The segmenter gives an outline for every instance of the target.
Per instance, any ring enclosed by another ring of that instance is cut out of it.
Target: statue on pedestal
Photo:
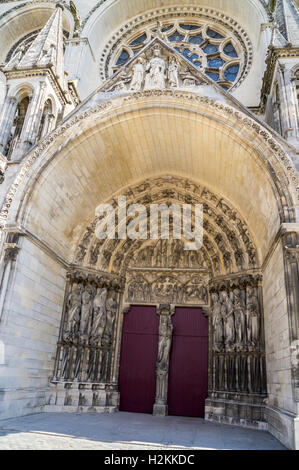
[[[169,360],[171,347],[172,343],[173,327],[170,315],[161,314],[160,319],[159,336],[158,357],[157,355],[156,369],[156,396],[154,408],[154,414],[167,415],[167,405],[168,383],[168,378]]]

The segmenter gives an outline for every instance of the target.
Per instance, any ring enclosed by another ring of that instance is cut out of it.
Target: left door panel
[[[156,308],[148,306],[132,306],[130,310],[124,317],[119,378],[120,404],[120,410],[124,411],[142,413],[152,413],[155,399],[156,375],[156,364],[158,347],[159,329],[159,317],[156,313]]]

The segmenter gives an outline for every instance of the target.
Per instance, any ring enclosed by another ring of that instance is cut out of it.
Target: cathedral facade
[[[0,359],[0,419],[40,412],[134,412],[191,416],[233,425],[268,430],[290,449],[299,449],[299,277],[299,207],[298,203],[299,135],[299,2],[295,0],[123,0],[53,1],[26,0],[0,2]],[[180,237],[175,230],[175,214],[168,211],[169,237],[150,236],[147,222],[137,237],[126,234],[126,222],[132,222],[133,209],[150,211],[153,205],[164,208],[200,205],[203,209],[201,249],[186,249],[186,242],[192,238],[194,219]],[[113,209],[116,237],[99,237],[100,211],[101,206]]]

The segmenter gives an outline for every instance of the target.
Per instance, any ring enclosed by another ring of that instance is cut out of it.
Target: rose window
[[[111,72],[116,72],[120,67],[124,65],[158,34],[162,38],[196,67],[224,88],[229,89],[237,82],[241,75],[241,67],[243,51],[238,41],[222,28],[209,24],[186,22],[178,21],[166,22],[150,27],[145,30],[137,32],[118,48],[113,58]]]

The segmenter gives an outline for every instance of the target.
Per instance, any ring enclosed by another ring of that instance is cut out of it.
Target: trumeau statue
[[[172,343],[173,327],[170,315],[160,315],[159,337],[158,354],[157,358],[156,367],[156,397],[154,409],[156,405],[166,405],[167,401],[168,385],[168,380],[169,360],[171,347]]]
[[[161,52],[159,47],[154,49],[153,56],[149,61],[146,67],[146,74],[144,90],[158,89],[162,90],[165,89],[166,71],[166,64],[165,60],[161,56]]]
[[[170,350],[171,348],[172,340],[173,326],[171,321],[171,317],[168,315],[164,315],[166,316],[161,316],[161,321],[159,331],[159,342],[157,362],[157,369],[165,371],[168,370]]]

